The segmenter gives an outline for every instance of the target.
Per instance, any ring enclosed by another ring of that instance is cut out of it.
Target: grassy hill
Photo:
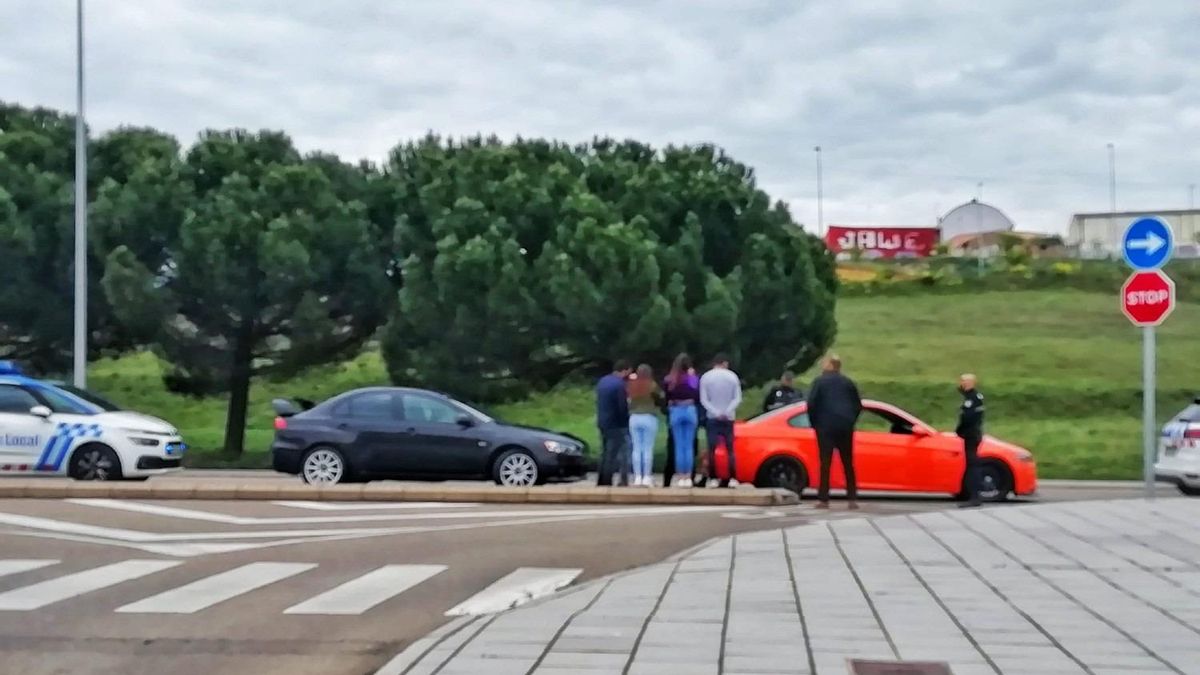
[[[952,427],[958,401],[954,386],[959,372],[976,371],[989,401],[988,432],[1034,450],[1044,477],[1133,478],[1140,474],[1140,335],[1120,314],[1115,295],[1071,291],[1039,290],[972,294],[839,299],[839,334],[836,349],[865,396],[899,404],[938,427]],[[124,404],[174,421],[196,449],[191,462],[210,465],[223,464],[215,450],[221,445],[225,399],[188,399],[163,391],[158,362],[146,353],[93,364],[90,386]],[[253,388],[247,434],[248,454],[238,465],[264,466],[271,435],[270,398],[296,396],[319,399],[352,387],[386,383],[385,369],[377,353],[367,353],[348,363],[318,368],[286,382],[258,381]],[[1200,387],[1200,305],[1184,304],[1159,332],[1159,414],[1163,420],[1183,406]],[[498,406],[493,412],[512,421],[567,430],[594,441],[590,389],[579,383],[517,403]],[[751,392],[742,414],[749,415],[761,402],[760,392]]]

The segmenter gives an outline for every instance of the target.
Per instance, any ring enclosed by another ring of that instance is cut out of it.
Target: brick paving
[[[848,673],[848,659],[947,662],[955,675],[1090,673],[1094,675],[1200,674],[1200,501],[1174,498],[1150,502],[1122,500],[1019,506],[996,505],[981,510],[838,519],[796,527],[725,537],[665,562],[580,586],[545,601],[501,614],[462,621],[436,640],[427,640],[399,672],[415,675],[503,674],[574,675],[760,675]]]

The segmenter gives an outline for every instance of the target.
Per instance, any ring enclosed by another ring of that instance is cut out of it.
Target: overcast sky
[[[762,188],[790,203],[797,220],[816,228],[815,144],[825,149],[825,223],[932,225],[939,214],[974,196],[982,180],[984,200],[1007,212],[1021,229],[1062,231],[1075,211],[1108,210],[1107,142],[1116,144],[1119,209],[1151,209],[1188,207],[1188,186],[1200,180],[1200,3],[1195,0],[493,0],[87,0],[88,121],[101,132],[123,124],[149,125],[174,133],[187,144],[204,127],[276,128],[288,131],[302,148],[331,150],[347,158],[381,158],[398,141],[425,133],[523,135],[582,141],[598,134],[665,143],[713,142],[756,169]],[[5,0],[0,3],[0,98],[18,103],[74,109],[74,3],[69,0]]]

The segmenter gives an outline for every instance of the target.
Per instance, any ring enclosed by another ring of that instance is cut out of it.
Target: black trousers
[[[729,478],[735,478],[734,431],[734,422],[727,420],[715,420],[710,418],[706,424],[706,433],[708,452],[709,478],[718,478],[716,464],[715,451],[721,439],[724,439],[727,452],[729,474],[721,484],[727,484]]]
[[[969,433],[963,436],[966,463],[964,481],[964,487],[965,495],[969,503],[976,504],[981,503],[980,492],[980,464],[978,456],[978,449],[982,439],[982,435]]]
[[[619,473],[619,486],[627,486],[630,466],[631,453],[629,431],[626,427],[621,429],[601,430],[602,446],[602,453],[599,463],[597,485],[602,486],[612,486],[613,473]]]
[[[820,479],[818,497],[819,501],[826,503],[829,499],[830,477],[833,454],[836,449],[840,457],[845,475],[846,482],[847,498],[854,501],[857,497],[857,484],[853,460],[853,440],[854,428],[816,429],[820,460]]]

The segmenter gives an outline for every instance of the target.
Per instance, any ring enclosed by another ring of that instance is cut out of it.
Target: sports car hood
[[[163,434],[178,435],[177,429],[167,422],[159,418],[131,411],[98,413],[95,417],[97,422],[106,427],[119,428]]]

